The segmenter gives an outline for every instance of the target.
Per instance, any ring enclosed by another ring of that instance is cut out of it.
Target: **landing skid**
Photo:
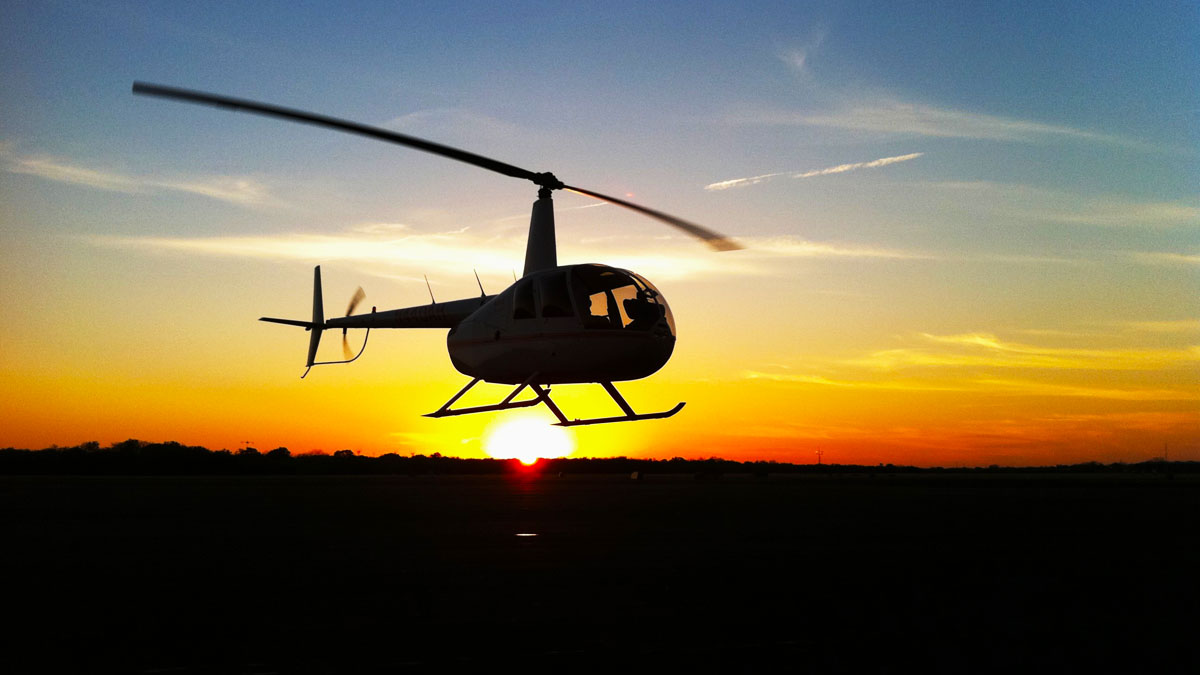
[[[537,375],[535,373],[509,393],[501,402],[496,404],[454,409],[450,407],[456,402],[481,380],[476,377],[435,412],[423,416],[436,418],[530,407],[543,402],[559,421],[555,425],[567,427],[665,418],[673,416],[683,408],[685,403],[681,402],[668,411],[644,414],[636,414],[611,382],[599,382],[625,414],[611,417],[569,420],[550,397],[550,386],[543,387],[533,382]],[[517,401],[513,400],[527,387],[536,394],[536,398]]]

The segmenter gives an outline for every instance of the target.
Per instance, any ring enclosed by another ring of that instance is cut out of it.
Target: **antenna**
[[[478,274],[477,270],[473,269],[473,272],[477,281],[477,283],[481,292],[481,297],[486,297],[486,293],[483,288]]]
[[[434,298],[431,287],[428,280],[427,275],[423,275],[426,282],[427,286],[431,299],[431,304],[436,304],[436,300]]]
[[[817,466],[821,465],[822,461],[823,451],[822,449],[818,448],[815,453],[817,457]]]

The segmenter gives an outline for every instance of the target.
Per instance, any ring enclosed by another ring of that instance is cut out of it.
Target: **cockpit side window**
[[[615,304],[611,300],[611,291],[600,291],[585,296],[585,302],[580,304],[587,308],[584,318],[584,328],[613,328],[614,324],[610,318],[610,306],[615,310]]]
[[[670,322],[669,312],[656,290],[641,278],[621,270],[599,265],[587,265],[573,268],[572,285],[581,309],[586,308],[586,313],[583,320],[585,328],[603,328],[648,331],[654,329],[665,314]]]
[[[541,314],[543,318],[554,318],[575,316],[571,301],[567,288],[566,271],[544,276],[541,280]]]
[[[535,305],[534,303],[533,286],[530,280],[525,280],[518,283],[514,291],[514,304],[513,319],[531,319],[535,317],[534,310]]]

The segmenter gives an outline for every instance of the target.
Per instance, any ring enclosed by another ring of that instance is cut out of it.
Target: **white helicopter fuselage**
[[[525,275],[500,294],[316,321],[323,329],[386,328],[446,328],[449,357],[457,371],[482,381],[505,384],[557,384],[626,381],[647,377],[662,368],[673,353],[676,337],[674,318],[662,294],[647,280],[633,272],[598,264],[584,264],[549,268]],[[313,300],[320,296],[318,274]],[[277,322],[310,325],[304,322],[272,319]]]
[[[632,380],[647,377],[665,365],[673,351],[676,337],[673,319],[663,296],[646,280],[627,271],[601,265],[574,265],[544,270],[524,277],[491,299],[448,332],[447,347],[453,365],[460,373],[489,382],[515,384],[531,380],[539,384],[558,384]]]

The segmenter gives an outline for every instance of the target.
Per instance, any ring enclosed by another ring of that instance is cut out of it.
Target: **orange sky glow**
[[[574,456],[735,459],[838,463],[960,466],[1200,459],[1200,222],[1195,25],[1160,12],[1059,17],[1079,29],[1046,32],[1042,20],[1025,23],[1017,40],[997,39],[987,6],[963,4],[961,22],[921,9],[920,36],[865,12],[850,21],[801,4],[771,12],[722,7],[685,24],[649,3],[630,17],[562,21],[532,42],[527,22],[429,10],[427,29],[415,30],[399,10],[367,26],[347,12],[293,7],[286,28],[253,2],[214,13],[173,4],[121,7],[32,3],[12,9],[0,25],[5,67],[0,83],[0,447],[38,448],[137,439],[236,449],[483,456],[514,412],[426,419],[468,380],[450,365],[443,330],[374,331],[363,357],[351,365],[320,367],[301,381],[307,334],[257,317],[310,317],[312,268],[321,264],[327,316],[337,316],[359,285],[368,294],[360,312],[428,303],[456,299],[503,291],[521,271],[534,186],[439,157],[314,127],[130,95],[133,80],[157,81],[291,106],[383,127],[558,175],[568,184],[630,199],[730,235],[746,248],[720,253],[637,213],[564,191],[554,193],[559,262],[599,262],[636,271],[661,289],[679,325],[674,356],[658,374],[617,387],[640,413],[687,406],[671,419],[572,428],[562,443]],[[570,417],[608,416],[619,410],[597,385],[555,386],[554,398]],[[497,402],[508,388],[489,384],[463,404]],[[340,359],[340,336],[330,333],[320,356]],[[496,53],[528,53],[498,70]],[[311,26],[340,27],[336,41]],[[1120,71],[1137,77],[1078,77]]]

